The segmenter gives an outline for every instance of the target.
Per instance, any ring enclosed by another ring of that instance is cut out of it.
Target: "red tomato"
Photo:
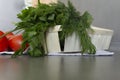
[[[6,35],[6,37],[8,40],[9,41],[12,37],[16,36],[11,32],[10,33]],[[11,46],[8,46],[8,51],[12,51],[13,50],[9,47]],[[7,32],[6,31],[6,33],[7,33]]]
[[[21,47],[21,46],[23,39],[22,35],[20,34],[21,35],[17,35],[13,36],[10,40],[9,38],[9,45],[12,50],[15,51],[19,50]]]
[[[6,37],[5,36],[1,38],[0,39],[0,52],[5,51],[8,49],[8,41]],[[0,36],[2,36],[4,34],[1,30],[0,32]]]
[[[12,38],[13,36],[14,38],[14,35],[11,31],[10,33],[6,35],[6,36],[8,40]]]

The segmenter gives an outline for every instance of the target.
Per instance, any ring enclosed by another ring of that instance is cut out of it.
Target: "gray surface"
[[[23,56],[13,59],[9,57],[11,56],[0,56],[0,80],[120,80],[120,55],[119,53],[112,56],[95,56],[97,57],[90,56],[92,57],[84,56],[49,56],[36,58],[32,58],[27,56]]]

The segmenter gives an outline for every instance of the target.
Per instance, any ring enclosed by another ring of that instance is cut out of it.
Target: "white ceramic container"
[[[113,30],[109,30],[109,29],[102,28],[91,26],[91,27],[94,31],[94,33],[90,32],[88,32],[91,38],[92,42],[95,46],[97,50],[108,50],[110,45],[113,34]],[[64,52],[77,52],[81,50],[80,42],[78,36],[74,33],[69,37],[68,37],[65,39]]]

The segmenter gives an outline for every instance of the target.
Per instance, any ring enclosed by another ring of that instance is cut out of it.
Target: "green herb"
[[[28,50],[28,54],[31,56],[44,56],[47,51],[46,46],[45,48],[46,42],[45,37],[46,33],[50,27],[54,27],[56,25],[60,25],[62,26],[62,30],[60,38],[61,41],[66,37],[70,36],[74,32],[78,35],[80,40],[80,44],[82,47],[82,53],[88,52],[89,53],[95,53],[96,51],[95,46],[92,44],[91,39],[88,34],[87,31],[87,29],[90,29],[90,24],[91,26],[92,20],[93,20],[91,15],[87,12],[86,12],[81,16],[79,12],[77,11],[76,10],[70,1],[68,1],[68,6],[65,6],[65,4],[61,2],[56,3],[52,3],[49,5],[40,3],[39,0],[38,0],[38,4],[37,7],[28,7],[27,9],[23,9],[17,16],[21,21],[17,23],[16,24],[17,28],[16,26],[15,30],[24,30],[23,35],[23,40],[24,40],[22,44],[22,48],[15,52],[16,53],[12,56],[14,57],[23,53],[26,43],[29,43],[30,49]]]
[[[92,54],[96,53],[96,49],[94,45],[92,44],[91,39],[88,34],[87,31],[88,29],[91,30],[91,27],[90,27],[93,20],[92,16],[86,11],[83,15],[80,15],[80,14],[74,7],[70,1],[68,1],[68,5],[69,17],[67,21],[63,24],[61,36],[62,36],[61,39],[63,41],[65,37],[71,36],[75,31],[75,34],[79,37],[81,48],[81,52],[84,53],[88,53]]]

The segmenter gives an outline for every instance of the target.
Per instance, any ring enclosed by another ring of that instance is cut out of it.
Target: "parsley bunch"
[[[76,10],[70,1],[68,1],[68,6],[61,2],[56,3],[52,3],[49,5],[40,3],[40,1],[38,0],[38,4],[37,7],[28,7],[27,9],[23,9],[17,16],[20,20],[17,24],[16,22],[16,26],[15,30],[23,30],[23,41],[22,46],[18,51],[17,50],[13,56],[21,55],[22,54],[27,43],[29,44],[30,48],[27,53],[31,56],[36,56],[34,57],[40,56],[44,56],[47,51],[47,48],[45,47],[46,43],[45,37],[46,33],[50,27],[54,27],[56,25],[60,25],[62,26],[62,30],[60,38],[60,40],[63,40],[64,38],[70,36],[74,31],[77,34],[80,40],[80,43],[82,47],[82,53],[86,52],[91,53],[95,53],[96,50],[94,45],[93,45],[89,36],[87,32],[87,29],[90,29],[90,25],[92,22],[92,16],[87,12],[86,12],[81,16],[79,12],[77,11]]]

